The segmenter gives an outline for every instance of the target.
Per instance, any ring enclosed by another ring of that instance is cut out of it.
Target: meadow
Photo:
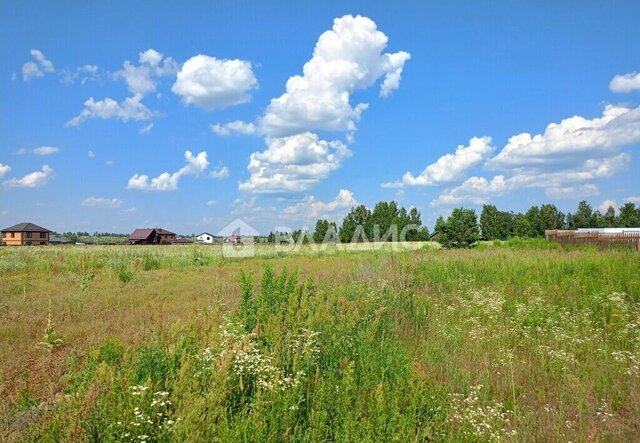
[[[258,247],[256,258],[225,259],[219,246],[120,246],[0,248],[0,441],[205,441],[436,441],[451,442],[638,441],[640,436],[640,254],[623,250],[563,249],[541,240],[486,243],[473,250],[445,250],[426,243],[416,250],[403,252],[363,247],[342,251],[275,253],[272,246]]]

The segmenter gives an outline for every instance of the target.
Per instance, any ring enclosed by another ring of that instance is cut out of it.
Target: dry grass
[[[197,249],[203,259],[195,260],[192,249],[165,247],[146,249],[111,247],[103,249],[1,250],[5,273],[0,281],[0,350],[6,357],[0,364],[0,436],[13,439],[52,438],[53,434],[89,440],[85,426],[115,386],[120,387],[131,366],[104,368],[102,375],[92,372],[90,384],[80,389],[77,384],[91,354],[112,337],[123,344],[129,359],[146,346],[158,343],[171,354],[185,337],[197,348],[218,340],[216,330],[224,312],[237,313],[241,297],[240,272],[253,276],[256,287],[266,266],[298,271],[300,292],[310,293],[308,307],[280,306],[286,322],[335,333],[349,330],[368,316],[378,322],[371,334],[388,327],[385,337],[399,354],[393,357],[365,340],[360,354],[342,354],[334,342],[351,337],[339,335],[323,349],[324,366],[317,367],[317,378],[302,381],[313,416],[305,416],[303,428],[291,427],[289,438],[273,430],[256,411],[270,410],[256,399],[250,416],[225,420],[227,431],[196,432],[198,401],[190,406],[185,399],[208,398],[208,409],[224,400],[212,386],[200,393],[181,377],[192,369],[192,353],[182,354],[175,382],[165,385],[183,421],[168,438],[203,440],[214,436],[235,439],[250,428],[268,440],[330,438],[376,440],[378,421],[389,431],[412,430],[412,438],[448,441],[471,440],[558,441],[637,440],[640,432],[640,369],[633,365],[640,361],[640,256],[634,253],[490,248],[477,251],[444,251],[424,250],[396,254],[384,251],[316,255],[303,252],[290,256],[269,256],[226,261],[210,249]],[[319,433],[322,407],[312,402],[325,396],[322,378],[333,384],[333,366],[341,383],[360,376],[352,394],[382,401],[377,410],[371,402],[360,405],[347,394],[332,407],[359,412],[363,424],[372,422],[371,434],[358,433],[346,422],[327,433]],[[65,343],[51,352],[35,345],[42,340],[50,301],[55,330]],[[275,346],[287,337],[287,329],[268,316],[255,329]],[[403,389],[414,383],[416,392],[404,395],[408,404],[393,406],[386,388]],[[396,371],[397,379],[377,378],[374,359]],[[295,417],[279,416],[277,427],[303,420]],[[119,278],[123,262],[133,275],[129,282]],[[62,412],[77,419],[71,424],[57,416]],[[42,418],[24,419],[41,408]],[[270,404],[291,401],[275,396]],[[158,260],[140,258],[152,253]],[[153,264],[145,271],[144,259]]]

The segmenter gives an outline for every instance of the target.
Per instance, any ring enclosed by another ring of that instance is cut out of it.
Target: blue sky
[[[485,201],[507,210],[523,211],[533,204],[551,202],[568,212],[583,198],[596,206],[640,201],[638,146],[640,133],[640,33],[636,32],[640,8],[638,2],[582,2],[579,8],[572,2],[411,2],[188,2],[14,2],[0,1],[0,225],[31,221],[55,230],[128,232],[137,227],[160,226],[182,233],[216,232],[235,218],[241,218],[265,233],[277,226],[312,226],[318,217],[340,220],[352,205],[394,199],[406,206],[417,206],[430,228],[437,217],[457,206],[480,208]]]

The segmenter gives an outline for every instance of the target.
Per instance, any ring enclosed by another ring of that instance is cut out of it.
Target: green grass
[[[640,435],[640,254],[622,251],[558,250],[540,244],[515,244],[449,252],[428,247],[409,252],[381,250],[312,253],[307,249],[290,256],[262,249],[256,259],[226,260],[215,247],[129,247],[2,249],[0,254],[5,270],[0,286],[0,351],[15,358],[0,364],[0,395],[7,400],[0,410],[0,439],[10,441],[495,441],[635,441]],[[37,347],[45,328],[65,341],[50,351]],[[47,324],[49,299],[52,304],[51,322]]]

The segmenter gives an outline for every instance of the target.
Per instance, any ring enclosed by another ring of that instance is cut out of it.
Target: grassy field
[[[640,441],[640,254],[621,251],[561,250],[542,242],[515,242],[457,251],[439,250],[428,244],[408,253],[380,250],[274,253],[272,247],[258,248],[257,258],[225,259],[219,247],[96,247],[0,248],[0,410],[0,441],[519,441]]]

